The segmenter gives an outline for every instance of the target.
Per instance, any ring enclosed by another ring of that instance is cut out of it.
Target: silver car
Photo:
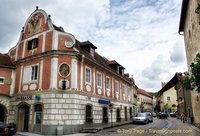
[[[153,117],[151,112],[144,112],[147,113],[147,116],[149,120],[149,122],[153,122]]]
[[[141,123],[146,124],[150,121],[149,120],[147,116],[147,113],[139,113],[136,115],[137,116],[133,118],[133,123]]]

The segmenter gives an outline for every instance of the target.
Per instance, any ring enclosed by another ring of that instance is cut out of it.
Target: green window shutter
[[[10,85],[12,83],[12,79],[8,78],[5,78],[4,80],[4,84],[6,84]]]

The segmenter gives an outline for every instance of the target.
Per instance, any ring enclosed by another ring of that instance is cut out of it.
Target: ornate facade
[[[83,128],[85,124],[92,123],[102,123],[111,122],[111,117],[113,122],[129,120],[132,118],[136,106],[134,104],[134,80],[124,73],[125,68],[115,61],[111,61],[101,56],[95,51],[98,48],[89,41],[82,42],[78,41],[72,34],[65,32],[63,28],[52,24],[50,16],[44,11],[37,8],[28,18],[23,28],[17,45],[11,49],[8,54],[15,66],[14,75],[12,79],[14,88],[11,97],[8,115],[8,123],[16,123],[18,131],[29,131],[44,134],[57,134],[57,130],[58,128],[62,130],[61,134],[66,134],[78,132]],[[109,105],[112,110],[112,115],[109,109]]]

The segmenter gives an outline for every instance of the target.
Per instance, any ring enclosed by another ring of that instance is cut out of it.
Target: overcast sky
[[[176,72],[182,72],[187,71],[186,63],[185,50],[183,36],[179,35],[178,31],[180,16],[181,4],[181,0],[47,0],[0,0],[0,53],[7,53],[11,47],[15,46],[18,41],[22,28],[29,16],[36,8],[36,6],[50,14],[53,23],[58,26],[62,26],[66,32],[73,34],[79,41],[85,41],[87,40],[93,43],[97,47],[96,52],[110,60],[115,60],[126,68],[125,73],[132,75],[135,80],[138,87],[147,91],[156,92],[161,89],[161,82],[168,82],[173,77]]]

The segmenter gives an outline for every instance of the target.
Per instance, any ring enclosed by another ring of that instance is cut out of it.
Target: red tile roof
[[[119,63],[114,60],[111,60],[106,63],[110,64],[114,64],[121,65]]]
[[[144,95],[152,98],[152,95],[151,95],[144,90],[142,89],[137,88],[139,89],[136,90],[138,94],[143,94]]]
[[[7,54],[1,54],[0,52],[0,67],[10,68],[14,68],[15,67],[10,58]]]

